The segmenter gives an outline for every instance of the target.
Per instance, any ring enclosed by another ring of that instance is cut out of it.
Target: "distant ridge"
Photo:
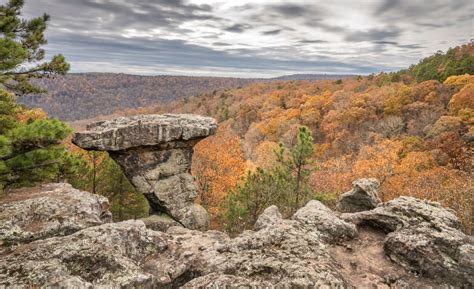
[[[273,80],[317,80],[338,79],[342,79],[354,77],[358,76],[356,75],[347,75],[343,74],[339,75],[333,74],[292,74],[290,75],[285,75],[273,78],[270,79]]]
[[[34,81],[36,84],[46,89],[49,93],[42,95],[28,95],[19,97],[18,102],[29,107],[39,107],[46,111],[50,117],[56,117],[65,121],[71,121],[92,118],[103,115],[108,115],[117,111],[150,106],[217,90],[223,90],[241,87],[257,81],[256,79],[251,79],[224,77],[173,76],[169,75],[149,76],[132,75],[120,73],[76,73],[52,78],[46,78]]]

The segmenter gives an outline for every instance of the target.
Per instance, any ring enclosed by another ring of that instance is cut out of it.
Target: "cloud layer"
[[[473,37],[474,2],[470,0],[431,0],[429,4],[421,0],[364,0],[356,2],[349,0],[314,1],[255,1],[146,0],[26,0],[24,15],[28,17],[38,16],[43,12],[50,14],[52,19],[47,32],[49,43],[46,48],[50,56],[62,52],[71,64],[74,72],[94,71],[145,74],[211,75],[218,76],[267,77],[293,73],[334,73],[365,74],[382,70],[389,71],[403,68],[438,50],[442,50],[470,41]]]

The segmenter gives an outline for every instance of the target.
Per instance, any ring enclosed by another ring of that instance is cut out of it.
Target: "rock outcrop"
[[[110,205],[107,199],[103,197],[74,189],[68,184],[61,183],[57,184],[51,184],[38,187],[21,189],[10,192],[6,197],[0,199],[0,244],[11,244],[24,243],[39,239],[55,236],[60,236],[67,235],[88,227],[100,225],[112,221],[112,216],[109,210]]]
[[[76,133],[73,139],[74,143],[84,149],[108,151],[110,155],[121,167],[127,177],[138,191],[144,194],[150,203],[151,213],[165,213],[186,227],[194,229],[206,229],[209,223],[209,218],[205,209],[198,205],[193,203],[197,193],[193,177],[190,173],[193,147],[196,143],[206,137],[215,133],[217,129],[216,121],[211,118],[194,115],[179,115],[167,114],[165,115],[145,115],[130,117],[122,117],[114,120],[97,122],[88,125],[86,131]]]
[[[384,242],[385,253],[395,262],[411,271],[434,278],[439,278],[452,284],[470,284],[474,287],[474,240],[472,236],[465,235],[460,229],[460,223],[453,211],[442,207],[439,203],[420,200],[412,197],[400,197],[400,198],[381,204],[373,210],[356,213],[342,214],[341,219],[360,225],[368,225],[379,229],[388,233]]]
[[[378,189],[380,185],[377,179],[370,179],[362,178],[364,179],[359,179],[353,182],[354,187],[352,190],[345,193],[340,196],[336,209],[342,212],[350,213],[363,211],[370,210],[376,207],[381,201],[378,195]]]
[[[468,288],[474,287],[472,255],[473,241],[459,230],[459,222],[450,210],[442,208],[439,204],[406,197],[378,205],[374,210],[339,215],[317,201],[311,201],[299,210],[289,219],[284,219],[275,205],[267,208],[257,221],[255,229],[246,231],[234,238],[222,232],[209,230],[204,232],[177,226],[170,226],[166,232],[153,230],[140,220],[99,224],[65,235],[58,231],[59,236],[51,237],[16,245],[5,243],[0,248],[0,287],[30,288],[35,287],[82,288],[260,288]],[[92,200],[97,197],[85,192],[77,192],[83,199]],[[170,220],[147,220],[152,227],[155,222],[168,224]],[[47,193],[59,200],[64,200],[62,194]],[[30,210],[30,207],[17,206],[18,210]],[[9,195],[10,200],[15,200],[15,195]],[[17,214],[27,214],[23,211]]]

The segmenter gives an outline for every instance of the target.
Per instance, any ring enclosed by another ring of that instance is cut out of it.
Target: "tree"
[[[311,132],[307,127],[301,126],[298,131],[296,143],[292,148],[288,150],[281,144],[275,152],[277,163],[273,168],[267,170],[262,168],[258,168],[253,172],[248,172],[246,178],[233,190],[229,192],[224,203],[224,211],[223,216],[225,220],[225,227],[229,232],[234,233],[251,227],[265,208],[271,205],[277,205],[282,213],[286,216],[293,214],[302,204],[310,199],[319,197],[313,191],[308,184],[308,177],[315,168],[311,164],[310,158],[313,153],[313,148]]]
[[[302,199],[306,199],[311,190],[306,184],[308,176],[315,169],[310,165],[311,163],[310,158],[313,152],[313,139],[310,130],[305,126],[300,126],[298,131],[296,144],[290,150],[288,156],[285,156],[285,148],[281,143],[278,151],[276,153],[277,160],[282,167],[282,169],[288,176],[292,176],[294,180],[294,194],[295,198],[293,208],[295,210],[300,207],[300,202]]]
[[[51,76],[57,74],[64,74],[69,70],[69,66],[62,55],[53,56],[52,60],[48,62],[44,61],[45,51],[40,47],[48,42],[44,37],[44,32],[50,18],[46,13],[42,16],[28,20],[20,18],[24,0],[10,0],[8,3],[0,6],[0,40],[0,84],[5,88],[10,91],[23,94],[42,91],[42,89],[37,87],[30,83],[31,79]]]
[[[117,163],[106,153],[103,153],[102,160],[95,169],[96,171],[94,175],[96,182],[96,187],[97,193],[108,198],[112,205],[111,210],[115,220],[118,221],[140,218],[147,216],[149,209],[148,202],[144,196],[136,191],[133,186],[125,176]]]
[[[61,141],[72,131],[66,124],[54,119],[47,119],[40,114],[29,113],[32,111],[17,104],[13,93],[21,94],[41,91],[41,89],[33,85],[29,81],[34,78],[39,78],[67,72],[69,66],[61,55],[57,55],[49,62],[42,62],[45,53],[41,46],[45,44],[44,33],[49,16],[45,15],[30,20],[20,19],[20,13],[24,0],[10,0],[8,3],[0,6],[0,130],[0,190],[8,186],[29,185],[44,180],[52,180],[58,177],[59,172],[67,160],[68,154]]]
[[[192,172],[196,179],[198,186],[198,199],[201,205],[209,211],[214,221],[218,214],[221,203],[229,190],[235,187],[238,181],[245,174],[245,166],[241,150],[240,139],[234,135],[224,134],[219,130],[218,134],[202,141],[196,145],[193,159]]]

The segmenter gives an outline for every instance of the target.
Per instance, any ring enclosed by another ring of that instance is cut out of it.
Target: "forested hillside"
[[[203,93],[221,89],[238,88],[251,83],[276,80],[305,79],[313,80],[318,79],[336,79],[350,77],[346,75],[324,75],[316,74],[290,75],[269,79],[202,77],[174,76],[144,76],[107,73],[82,73],[35,80],[34,83],[45,89],[47,93],[25,95],[18,98],[18,102],[28,106],[42,108],[51,117],[56,117],[62,120],[71,121],[98,117],[115,113],[119,114],[123,110],[148,106],[178,100]]]
[[[100,73],[86,73],[82,74],[70,74],[63,76],[57,76],[53,78],[43,78],[33,82],[48,92],[41,94],[31,94],[19,97],[17,101],[30,107],[39,107],[46,111],[50,117],[57,117],[62,120],[68,121],[95,117],[101,115],[107,115],[121,110],[146,106],[151,104],[162,103],[218,89],[237,88],[256,81],[251,79],[204,77],[170,76],[142,76],[122,74]]]
[[[279,142],[289,148],[295,147],[298,130],[302,125],[308,127],[312,134],[313,144],[310,159],[315,165],[306,181],[312,192],[307,198],[320,197],[330,203],[339,193],[349,189],[353,180],[360,177],[377,177],[380,181],[384,201],[403,195],[408,195],[439,201],[455,210],[468,228],[472,227],[473,207],[472,196],[474,121],[474,66],[465,64],[474,60],[473,43],[422,60],[419,64],[399,73],[381,74],[342,80],[294,81],[253,84],[239,89],[220,91],[190,98],[185,101],[131,111],[127,114],[175,112],[194,113],[213,116],[220,121],[219,135],[207,139],[198,144],[195,157],[194,171],[201,189],[201,195],[205,205],[217,217],[223,217],[229,190],[239,191],[238,183],[248,190],[249,177],[245,175],[247,170],[255,171],[256,166],[269,171],[282,163],[278,159]],[[451,73],[445,74],[446,60],[452,56],[464,61],[456,61]],[[256,210],[260,210],[276,201],[270,197]],[[265,175],[257,174],[252,177],[264,180]],[[461,71],[462,75],[454,76],[455,72]]]

